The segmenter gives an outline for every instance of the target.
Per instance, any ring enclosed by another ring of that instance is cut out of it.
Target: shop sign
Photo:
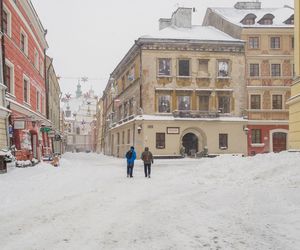
[[[25,129],[25,121],[20,121],[22,120],[18,121],[14,121],[14,129],[23,129],[21,130]]]
[[[179,134],[180,132],[180,128],[178,127],[167,127],[167,134]]]
[[[51,130],[51,128],[47,127],[41,127],[40,130],[42,132],[49,133]]]

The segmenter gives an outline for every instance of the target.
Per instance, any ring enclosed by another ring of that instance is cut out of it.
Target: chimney
[[[159,30],[161,30],[167,27],[171,26],[171,19],[165,18],[160,18],[159,21]]]
[[[255,1],[249,1],[247,2],[237,2],[234,6],[235,9],[243,9],[247,10],[254,9],[254,10],[261,9],[261,2],[257,1],[253,2]]]
[[[171,21],[172,25],[175,25],[176,27],[183,28],[191,28],[192,26],[192,8],[187,8],[179,7],[172,15]]]

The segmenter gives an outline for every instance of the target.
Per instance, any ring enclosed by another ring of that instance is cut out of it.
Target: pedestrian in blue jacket
[[[128,177],[132,178],[133,176],[133,172],[134,162],[136,158],[136,153],[133,146],[131,146],[130,150],[126,153],[127,165],[127,177]]]

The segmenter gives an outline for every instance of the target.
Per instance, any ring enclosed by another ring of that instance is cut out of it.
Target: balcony
[[[177,110],[173,111],[173,116],[176,118],[217,118],[219,117],[219,113],[217,112],[206,111],[192,110]]]

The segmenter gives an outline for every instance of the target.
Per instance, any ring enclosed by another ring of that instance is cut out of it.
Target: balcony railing
[[[219,113],[217,112],[206,111],[192,110],[177,110],[173,111],[173,116],[177,118],[215,118],[219,117]]]

